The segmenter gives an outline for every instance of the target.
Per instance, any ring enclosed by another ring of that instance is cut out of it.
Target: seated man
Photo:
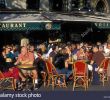
[[[21,77],[22,83],[25,83],[26,79],[26,76],[27,74],[30,75],[32,74],[35,81],[35,89],[38,89],[38,77],[37,72],[33,66],[34,58],[34,54],[30,52],[27,51],[29,50],[25,47],[22,47],[21,49],[21,53],[18,57],[18,59],[16,63],[14,64],[16,65],[20,65],[18,66],[20,70],[19,76]]]
[[[92,57],[91,63],[93,67],[93,79],[92,84],[96,85],[100,83],[99,78],[98,70],[101,63],[104,59],[105,58],[102,52],[99,51],[99,47],[98,46],[94,46],[93,49],[93,54],[94,52],[93,57],[93,59]]]
[[[47,77],[45,76],[44,76],[46,72],[46,67],[44,59],[42,58],[42,54],[43,54],[41,49],[38,49],[37,51],[37,55],[35,60],[33,64],[34,67],[36,68],[39,79],[39,81],[41,84],[44,79],[44,77]]]

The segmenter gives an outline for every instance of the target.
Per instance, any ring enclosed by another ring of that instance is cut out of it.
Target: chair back
[[[45,60],[47,70],[48,74],[57,74],[56,68],[55,67],[49,60]]]
[[[104,70],[107,70],[109,63],[109,59],[105,59],[104,64]]]
[[[99,67],[105,69],[103,70],[107,70],[109,63],[109,59],[107,58],[105,58],[101,63]]]
[[[74,64],[74,66],[73,69],[74,67],[73,71],[75,75],[84,76],[87,74],[87,64],[83,61],[76,61]]]
[[[3,78],[5,78],[2,72],[0,70],[0,79]]]

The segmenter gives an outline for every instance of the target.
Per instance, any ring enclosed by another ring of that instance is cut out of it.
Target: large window
[[[6,8],[6,4],[5,0],[0,0],[0,9],[2,9]]]
[[[39,10],[40,2],[40,0],[0,0],[0,9],[7,10],[29,10],[30,9],[35,10]]]
[[[72,10],[77,9],[85,9],[86,10],[91,8],[91,0],[72,0],[71,3]]]
[[[79,8],[80,4],[80,0],[72,0],[71,5],[72,3],[72,9],[77,8]]]
[[[83,1],[84,3],[84,8],[89,8],[87,9],[91,8],[91,0],[85,0]]]
[[[27,7],[27,9],[30,9],[39,10],[40,0],[28,0],[26,1]]]
[[[50,10],[53,11],[62,11],[63,9],[63,0],[49,0],[50,6]]]
[[[106,6],[103,0],[101,0],[97,3],[96,10],[96,11],[104,13],[106,9]]]

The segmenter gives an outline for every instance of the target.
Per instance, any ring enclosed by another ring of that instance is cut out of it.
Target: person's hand
[[[96,70],[94,71],[99,72],[100,68],[99,67],[94,69]]]
[[[18,62],[15,62],[14,65],[18,65]]]

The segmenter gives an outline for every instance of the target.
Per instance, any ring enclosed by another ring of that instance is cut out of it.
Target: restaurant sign
[[[97,22],[94,24],[97,28],[104,29],[110,29],[110,23],[108,22]]]
[[[60,24],[58,23],[48,23],[44,22],[40,23],[36,22],[30,22],[26,23],[22,22],[24,23],[18,22],[16,23],[0,23],[0,31],[19,31],[32,30],[60,30]]]

